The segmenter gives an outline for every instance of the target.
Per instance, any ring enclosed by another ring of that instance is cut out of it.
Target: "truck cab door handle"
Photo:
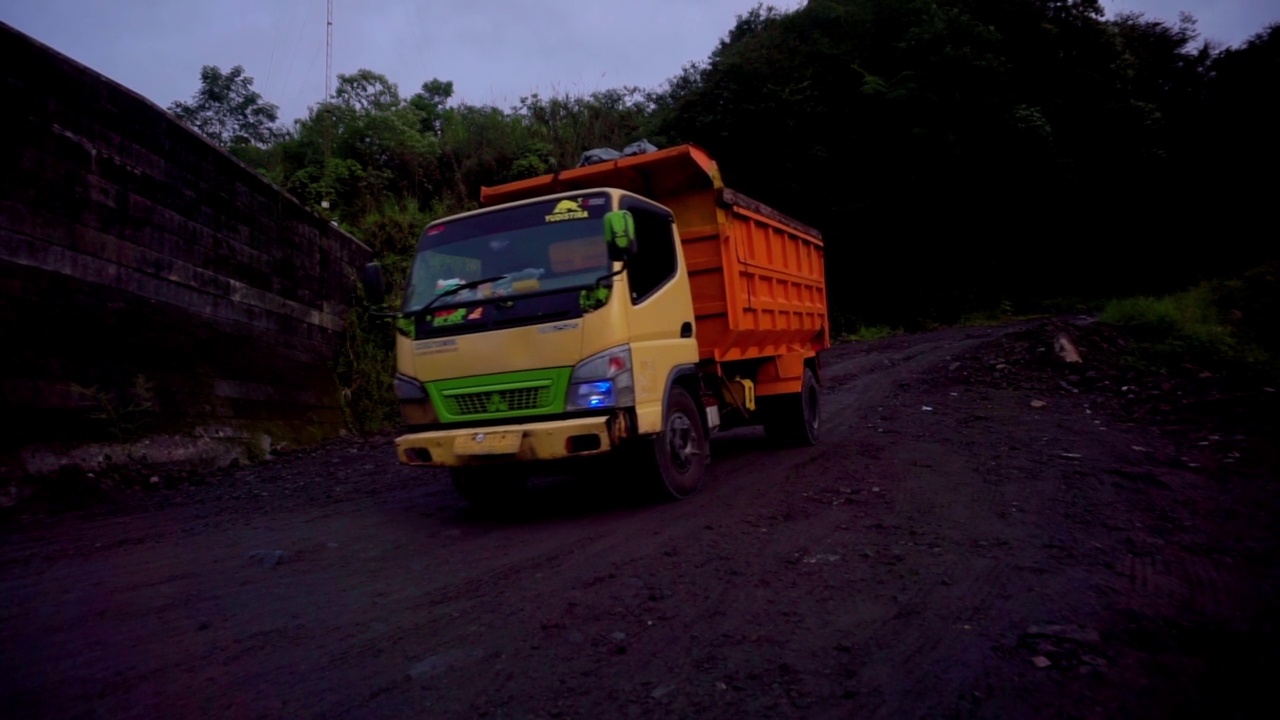
[[[693,323],[685,321],[681,326],[680,331],[680,338],[689,338],[693,336]]]

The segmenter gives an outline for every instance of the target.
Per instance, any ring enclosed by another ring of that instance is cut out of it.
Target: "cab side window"
[[[675,242],[675,227],[670,216],[636,204],[630,205],[624,203],[623,207],[631,212],[634,219],[638,253],[628,261],[628,280],[633,305],[641,303],[675,277],[678,265]]]

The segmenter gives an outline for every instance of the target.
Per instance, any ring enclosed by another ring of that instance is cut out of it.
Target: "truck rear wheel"
[[[506,466],[453,467],[450,471],[453,484],[457,492],[472,506],[483,509],[509,507],[522,497],[527,483],[527,476],[518,469]]]
[[[768,397],[764,413],[764,427],[767,436],[783,445],[804,447],[816,445],[820,438],[820,397],[819,388],[816,378],[811,370],[805,369],[800,393]]]
[[[708,459],[708,438],[699,414],[699,409],[687,391],[677,385],[669,390],[662,432],[654,438],[653,454],[660,493],[668,499],[681,499],[691,495],[701,488],[705,478],[705,470]]]

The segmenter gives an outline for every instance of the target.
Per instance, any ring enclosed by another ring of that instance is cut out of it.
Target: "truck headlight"
[[[582,361],[574,368],[570,378],[565,408],[569,411],[631,406],[635,401],[631,356],[629,346],[623,345],[601,352]]]
[[[394,390],[398,399],[402,401],[416,401],[427,399],[427,394],[421,382],[406,375],[397,373],[394,378]]]
[[[422,383],[411,377],[401,374],[396,374],[393,384],[395,394],[398,398],[402,421],[408,426],[427,425],[438,422],[438,418]]]

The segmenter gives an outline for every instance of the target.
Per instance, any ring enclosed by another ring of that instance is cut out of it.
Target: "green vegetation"
[[[190,102],[176,101],[170,104],[169,111],[215,143],[226,148],[267,147],[280,138],[281,134],[277,127],[278,109],[275,105],[265,102],[261,95],[253,89],[253,78],[248,76],[242,66],[237,65],[224,74],[217,66],[203,66],[200,77],[200,87]]]
[[[1275,258],[1275,243],[1258,242],[1254,228],[1269,227],[1274,183],[1258,182],[1280,164],[1280,88],[1273,71],[1280,59],[1280,24],[1270,25],[1236,48],[1203,42],[1190,15],[1169,22],[1129,13],[1107,17],[1099,0],[811,0],[793,11],[761,6],[739,17],[707,59],[689,64],[660,88],[615,88],[583,95],[527,96],[509,108],[455,102],[452,82],[430,78],[408,97],[384,76],[367,68],[338,76],[335,94],[286,127],[276,125],[277,108],[256,94],[242,68],[205,67],[192,101],[175,103],[171,110],[312,208],[372,246],[398,283],[422,228],[430,219],[476,206],[479,188],[575,166],[582,151],[647,139],[660,147],[693,141],[718,158],[726,184],[824,231],[835,334],[866,338],[889,328],[915,329],[1051,311],[1061,297],[1082,308],[1107,297],[1158,296],[1214,278],[1232,277]],[[339,372],[358,429],[387,422],[390,326],[357,312]],[[1191,347],[1221,338],[1201,324],[1181,339]],[[1233,342],[1260,346],[1243,326],[1233,326]],[[1156,305],[1143,311],[1166,319],[1186,312]],[[1220,285],[1214,302],[1248,291]]]
[[[1157,297],[1144,296],[1115,300],[1107,304],[1101,315],[1101,321],[1125,327],[1138,344],[1130,350],[1130,359],[1140,366],[1160,369],[1186,366],[1230,374],[1245,379],[1280,378],[1280,356],[1277,343],[1280,338],[1280,313],[1277,308],[1276,270],[1272,267],[1256,269],[1238,280],[1206,282],[1181,293]]]
[[[997,305],[991,308],[968,313],[961,317],[955,324],[962,327],[986,327],[1004,325],[1014,322],[1043,316],[1044,313],[1032,313],[1018,312],[1012,303],[1007,300],[1001,300]]]
[[[1150,328],[1164,335],[1175,335],[1198,345],[1213,347],[1234,342],[1229,327],[1221,323],[1219,309],[1213,304],[1214,296],[1206,284],[1192,290],[1177,294],[1157,298],[1149,297],[1138,297],[1113,301],[1106,306],[1101,317],[1103,321],[1121,325]]]
[[[341,404],[348,426],[356,433],[367,433],[395,426],[399,421],[399,406],[393,391],[394,366],[392,360],[394,349],[394,332],[386,319],[372,316],[368,307],[359,302],[350,312],[346,320],[341,348],[335,361],[335,371],[341,390]]]
[[[143,375],[134,377],[133,385],[128,392],[114,393],[95,385],[88,388],[74,383],[69,389],[85,404],[87,417],[102,428],[118,441],[134,440],[145,432],[157,415],[155,403],[154,384]]]
[[[875,326],[868,326],[862,325],[852,332],[841,333],[836,339],[837,342],[864,342],[882,339],[902,334],[904,332],[899,328],[891,328],[883,325]]]

